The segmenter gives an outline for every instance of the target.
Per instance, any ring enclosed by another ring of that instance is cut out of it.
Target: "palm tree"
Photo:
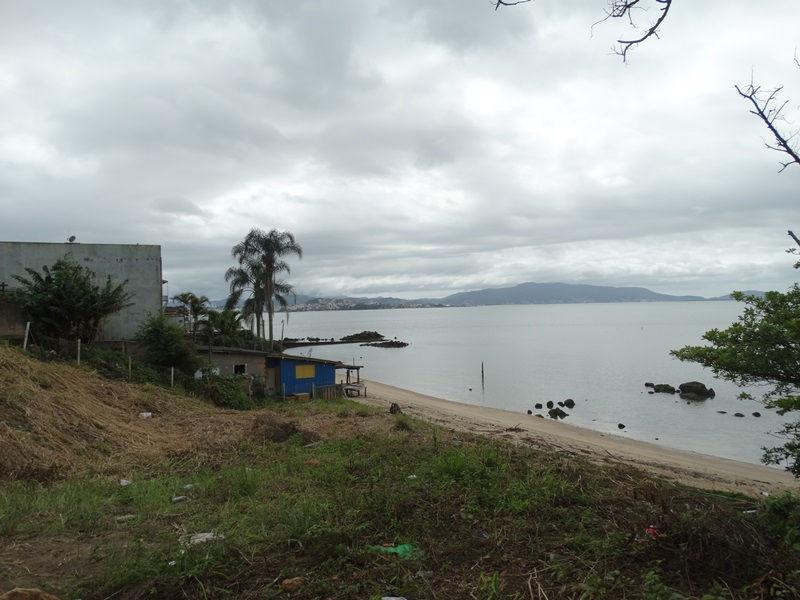
[[[208,312],[209,299],[205,296],[198,296],[191,292],[184,292],[173,297],[173,299],[181,303],[187,311],[191,320],[192,328],[191,326],[192,339],[195,340],[200,322],[200,318]]]
[[[243,332],[241,324],[243,316],[239,311],[229,309],[225,309],[221,311],[208,311],[206,320],[204,322],[203,333],[205,338],[209,345],[238,346],[242,344],[242,336]]]
[[[225,274],[225,279],[230,285],[230,294],[225,305],[225,309],[233,309],[237,308],[243,295],[248,295],[241,307],[242,318],[251,318],[255,321],[257,337],[263,338],[263,315],[265,308],[264,272],[263,265],[258,259],[251,258],[242,261],[238,267],[230,267]]]
[[[302,259],[302,247],[297,243],[293,234],[289,232],[283,232],[273,229],[267,232],[254,227],[243,240],[232,248],[232,256],[237,259],[243,275],[250,279],[247,285],[251,285],[254,309],[262,308],[257,316],[257,323],[261,312],[267,312],[270,351],[274,345],[273,322],[276,302],[281,309],[286,310],[288,306],[287,295],[293,293],[293,287],[286,282],[276,278],[282,273],[290,274],[290,267],[282,257],[293,254]],[[226,272],[226,279],[231,282],[231,292],[247,286],[235,286],[239,272],[235,267]],[[263,335],[263,316],[261,330]]]

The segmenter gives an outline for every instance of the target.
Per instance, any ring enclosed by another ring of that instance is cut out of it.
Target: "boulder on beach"
[[[548,413],[551,418],[556,419],[563,419],[570,415],[558,407],[549,410]]]
[[[528,415],[532,415],[533,414],[531,409],[528,409],[527,412]]]
[[[685,394],[694,394],[703,399],[716,397],[713,388],[707,388],[703,383],[695,381],[682,383],[678,386],[682,396]]]
[[[542,409],[542,404],[540,403],[536,403],[535,405],[535,409],[539,410]]]
[[[566,399],[563,403],[565,407],[569,409],[573,409],[575,406],[575,401],[572,399]]]
[[[657,393],[661,393],[674,394],[675,392],[675,388],[668,384],[657,384],[653,386],[653,391]]]
[[[645,382],[644,385],[646,387],[653,388],[655,384],[652,382]]]
[[[546,404],[546,405],[548,409],[552,409],[554,406],[554,405],[553,401],[548,401]]]

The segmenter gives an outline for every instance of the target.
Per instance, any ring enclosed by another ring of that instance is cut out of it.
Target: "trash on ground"
[[[416,478],[418,477],[414,474],[412,474],[408,476],[407,479],[412,480],[418,479]]]
[[[742,511],[742,514],[756,514],[758,511],[755,509],[749,509],[751,510],[746,510]]]
[[[656,540],[667,537],[666,535],[658,531],[656,527],[651,525],[645,529],[645,533],[653,539]]]
[[[132,481],[125,479],[120,479],[119,482],[119,484],[121,487],[125,487],[131,485]]]
[[[190,483],[183,486],[183,489],[188,491],[194,489],[195,485]]]
[[[415,557],[421,553],[413,544],[401,544],[396,546],[370,546],[368,549],[373,552],[387,554],[393,554],[403,559],[409,559]]]
[[[281,588],[285,591],[291,592],[298,590],[303,587],[306,583],[306,579],[303,577],[285,578],[281,583]]]
[[[136,518],[136,515],[132,514],[126,514],[115,517],[116,522],[121,523],[126,522],[132,520]]]
[[[152,418],[153,414],[152,412],[141,412],[140,411],[139,416],[141,419],[147,419]]]
[[[302,447],[309,449],[317,448],[323,444],[322,440],[314,442],[305,445]]]
[[[183,536],[181,539],[181,543],[185,545],[195,545],[218,540],[224,540],[226,536],[213,532],[203,532],[199,533],[196,533],[189,536]]]
[[[176,496],[172,497],[172,502],[175,503],[179,503],[184,502],[188,500],[187,496],[180,495],[182,496]]]

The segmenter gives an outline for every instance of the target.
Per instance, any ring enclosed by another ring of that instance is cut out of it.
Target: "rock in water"
[[[569,409],[573,409],[575,407],[575,403],[573,399],[566,399],[563,403],[565,407]]]
[[[675,388],[668,384],[656,384],[653,388],[654,392],[659,393],[675,394]]]
[[[565,403],[561,401],[558,401],[557,404],[559,407],[564,407],[565,405]]]
[[[552,401],[548,401],[546,404],[546,405],[548,409],[552,409],[554,407],[554,403]]]
[[[528,415],[532,415],[532,410],[528,409],[527,412]]]
[[[655,394],[655,392],[651,390],[647,392],[649,393],[647,394]]]
[[[679,395],[682,399],[690,401],[703,401],[707,399],[706,397],[702,396],[692,392],[683,392]]]
[[[618,423],[618,429],[623,430],[621,429],[625,429],[626,425],[622,423]]]
[[[650,388],[654,387],[655,384],[651,382],[647,382],[643,385],[646,387],[650,387]]]
[[[695,381],[682,383],[678,386],[681,393],[681,398],[688,394],[693,394],[702,400],[715,397],[715,393],[713,389],[707,388],[703,383]]]
[[[761,416],[760,412],[756,412],[758,411],[752,413],[752,416],[757,417],[761,417]]]
[[[742,413],[740,413],[738,412],[733,415],[736,417],[741,417],[739,418],[746,416]]]
[[[542,409],[542,404],[540,403],[536,403],[535,405],[535,409],[539,410]]]
[[[563,419],[570,415],[558,407],[549,410],[548,413],[551,418],[556,419]]]

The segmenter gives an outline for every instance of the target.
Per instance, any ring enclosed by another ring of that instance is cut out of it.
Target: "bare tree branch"
[[[495,6],[495,11],[499,9],[500,6],[511,6],[529,2],[532,0],[497,0]]]
[[[628,51],[633,47],[645,41],[651,37],[659,37],[658,30],[666,18],[672,5],[672,0],[653,0],[661,5],[659,18],[639,37],[632,39],[618,39],[619,46],[615,51],[626,63]],[[631,25],[634,25],[632,11],[639,4],[640,0],[609,0],[609,8],[606,19],[611,18],[621,18],[626,17]]]
[[[781,163],[780,173],[793,164],[800,165],[800,145],[797,140],[800,136],[800,130],[790,133],[783,132],[779,129],[779,125],[787,122],[783,112],[789,101],[780,102],[779,95],[784,87],[779,87],[772,90],[762,90],[761,86],[756,86],[751,79],[750,84],[743,88],[738,85],[734,86],[740,96],[750,102],[752,107],[750,112],[761,120],[767,127],[774,139],[773,143],[765,143],[766,147],[787,155],[789,159]]]

